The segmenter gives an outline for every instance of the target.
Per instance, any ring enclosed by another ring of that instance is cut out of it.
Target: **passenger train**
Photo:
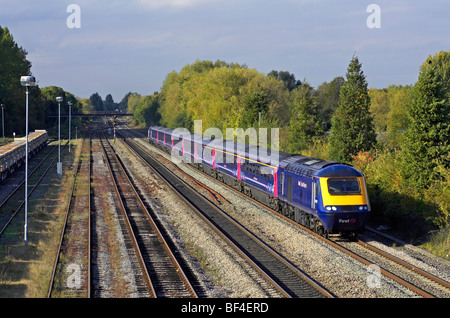
[[[358,233],[363,232],[370,212],[370,205],[365,180],[362,173],[349,165],[333,161],[329,161],[298,155],[280,152],[276,161],[272,160],[270,150],[256,146],[252,146],[231,141],[190,134],[179,134],[168,128],[162,127],[150,127],[148,131],[149,142],[162,149],[180,158],[213,177],[279,212],[297,222],[326,237],[330,234],[339,233],[354,240]]]

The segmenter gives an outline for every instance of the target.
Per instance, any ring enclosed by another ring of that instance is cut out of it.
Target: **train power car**
[[[3,181],[7,176],[11,174],[19,167],[23,164],[25,160],[26,144],[26,137],[20,138],[15,138],[14,142],[8,144],[0,147],[0,167],[1,181]],[[28,139],[28,151],[30,156],[32,156],[39,150],[45,146],[48,138],[47,130],[37,130],[34,132],[29,134]]]
[[[365,180],[363,174],[351,166],[337,162],[324,160],[281,152],[278,153],[278,159],[275,164],[269,155],[270,151],[261,147],[240,144],[235,142],[209,138],[192,134],[175,134],[172,129],[161,127],[150,127],[148,133],[149,142],[162,149],[184,160],[204,172],[266,205],[299,223],[322,235],[327,236],[331,233],[340,233],[351,238],[356,238],[357,234],[364,231],[365,225],[370,211],[370,207]]]

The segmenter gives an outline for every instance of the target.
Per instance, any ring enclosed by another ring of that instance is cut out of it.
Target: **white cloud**
[[[183,8],[192,7],[204,4],[210,4],[220,2],[226,2],[223,0],[137,0],[138,3],[151,9],[157,9],[165,7],[176,8]]]

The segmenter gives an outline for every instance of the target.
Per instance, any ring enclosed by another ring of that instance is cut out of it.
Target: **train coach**
[[[26,146],[26,136],[21,138],[15,138],[14,142],[0,147],[0,167],[1,181],[3,181],[7,176],[11,174],[19,167],[20,167],[25,160]],[[47,130],[37,130],[28,136],[28,151],[30,156],[32,156],[39,150],[45,146],[48,138]]]
[[[275,161],[271,151],[261,147],[243,144],[191,134],[179,134],[168,128],[162,127],[150,127],[148,131],[149,142],[192,165],[222,182],[253,198],[299,223],[324,236],[334,233],[339,233],[350,238],[356,238],[357,234],[363,232],[370,210],[370,205],[365,180],[363,174],[351,166],[337,162],[324,160],[281,152],[277,152]]]

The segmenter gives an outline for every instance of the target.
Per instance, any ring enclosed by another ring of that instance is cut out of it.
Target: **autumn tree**
[[[289,122],[289,115],[288,111],[289,95],[282,81],[278,80],[271,76],[267,76],[253,69],[249,69],[244,65],[239,65],[234,63],[197,61],[192,65],[184,66],[179,73],[174,71],[168,74],[163,84],[159,98],[161,119],[161,124],[172,128],[183,127],[190,129],[194,120],[202,120],[203,130],[215,126],[223,131],[227,128],[237,128],[241,126],[251,126],[258,122],[260,112],[264,123],[272,123],[275,117],[286,126]]]
[[[331,135],[330,140],[331,153],[330,155],[333,159],[345,162],[351,162],[350,154],[356,154],[360,151],[367,151],[374,147],[376,140],[376,136],[373,125],[373,120],[369,110],[370,102],[365,75],[363,73],[361,64],[356,56],[353,57],[347,69],[346,80],[340,90],[339,102],[338,107],[332,119]]]

